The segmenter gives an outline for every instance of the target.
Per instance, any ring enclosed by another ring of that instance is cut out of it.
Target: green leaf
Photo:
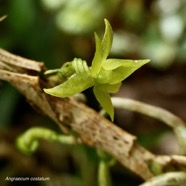
[[[102,55],[102,60],[105,60],[108,56],[112,45],[113,35],[112,28],[109,22],[105,19],[104,18],[105,24],[105,31],[102,42],[101,41]]]
[[[112,121],[113,121],[114,117],[114,111],[110,97],[109,93],[105,91],[104,86],[103,89],[101,84],[97,84],[99,85],[95,85],[93,90],[96,98],[100,104],[105,110],[109,115]]]
[[[97,34],[95,32],[95,37],[96,49],[94,57],[92,63],[91,71],[91,75],[94,77],[97,77],[98,73],[100,72],[101,68],[103,62],[101,56],[101,41]]]
[[[94,85],[94,79],[90,76],[86,74],[88,73],[83,73],[85,74],[75,74],[68,79],[68,80],[61,84],[55,87],[47,89],[44,89],[45,92],[51,95],[58,97],[62,97],[62,98],[74,95],[75,94],[79,93],[90,87]]]
[[[134,68],[138,69],[139,68],[150,61],[149,59],[139,60],[131,60],[115,59],[107,59],[102,65],[102,67],[106,70],[113,70],[117,68],[122,66],[123,67],[130,68]]]

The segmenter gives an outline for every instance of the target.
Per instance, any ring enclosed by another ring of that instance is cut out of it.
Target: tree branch
[[[19,90],[28,100],[32,105],[36,106],[45,114],[55,121],[65,133],[70,133],[72,130],[77,132],[81,141],[86,144],[106,151],[112,155],[123,165],[130,170],[146,180],[154,176],[154,174],[151,168],[151,163],[154,162],[164,167],[160,157],[157,161],[157,157],[141,146],[136,141],[136,137],[121,129],[106,119],[90,108],[72,98],[61,99],[47,95],[43,92],[43,88],[51,87],[52,82],[42,75],[46,69],[43,63],[16,56],[7,52],[0,48],[0,79],[7,81]],[[182,167],[186,167],[186,161],[185,157],[181,157],[185,159],[181,162]]]

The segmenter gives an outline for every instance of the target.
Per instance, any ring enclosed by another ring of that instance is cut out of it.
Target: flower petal
[[[101,41],[97,34],[95,32],[95,37],[96,49],[94,57],[92,63],[91,71],[91,75],[94,77],[98,77],[97,76],[101,69],[102,63],[103,62],[101,56]]]
[[[101,85],[97,84],[99,85],[95,85],[93,90],[96,98],[100,104],[105,110],[109,115],[112,121],[113,121],[114,117],[114,111],[110,97],[109,93],[104,90],[105,89],[101,87],[103,86]]]
[[[95,37],[96,49],[94,57],[92,62],[91,73],[92,77],[96,78],[100,71],[103,63],[106,59],[109,54],[112,44],[113,36],[112,29],[109,22],[105,19],[105,32],[102,41],[100,39],[96,33],[95,32]]]
[[[44,89],[45,92],[51,95],[58,97],[62,97],[62,98],[74,95],[75,94],[79,93],[90,87],[94,85],[94,79],[90,76],[86,74],[88,73],[83,73],[85,74],[76,74],[70,77],[68,80],[61,84],[55,87],[47,89]]]
[[[103,90],[110,93],[116,93],[119,89],[121,85],[121,82],[114,84],[96,84],[96,86],[100,86],[102,90]]]
[[[113,70],[117,68],[122,66],[123,67],[130,68],[134,68],[138,69],[139,68],[150,61],[149,59],[139,60],[131,60],[115,59],[108,59],[105,61],[104,62],[102,66],[105,70]]]
[[[119,89],[121,85],[121,82],[114,84],[107,84],[107,91],[110,93],[114,93],[118,92]]]
[[[111,78],[112,78],[112,71],[110,70],[104,70],[102,67],[100,71],[100,72],[95,80],[96,80],[97,83],[104,84],[109,83]]]
[[[110,84],[114,84],[118,83],[122,81],[132,74],[136,69],[137,68],[130,68],[120,67],[112,71],[112,77],[110,82],[108,83]]]
[[[104,18],[105,24],[105,31],[102,42],[101,41],[102,53],[102,60],[105,60],[108,56],[112,45],[113,35],[112,28],[109,22],[105,19]]]

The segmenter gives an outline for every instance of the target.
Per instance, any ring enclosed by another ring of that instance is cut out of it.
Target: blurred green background
[[[0,47],[7,50],[12,53],[31,59],[39,61],[44,61],[48,68],[59,68],[65,61],[70,61],[75,57],[81,58],[85,60],[90,64],[94,53],[94,30],[101,36],[104,31],[104,18],[108,19],[112,26],[114,31],[114,37],[113,44],[110,56],[117,58],[136,59],[147,58],[151,58],[151,63],[143,67],[126,80],[117,96],[128,97],[163,107],[171,111],[186,120],[185,109],[186,111],[186,88],[185,84],[186,60],[186,39],[185,35],[186,23],[186,0],[180,0],[97,0],[4,0],[0,0],[0,16],[7,15],[7,18],[0,22]],[[14,142],[17,135],[32,126],[45,126],[60,131],[52,121],[36,112],[16,90],[5,82],[0,81],[0,88],[0,179],[1,185],[20,185],[25,183],[15,182],[11,183],[3,180],[8,176],[41,176],[50,177],[50,181],[42,182],[35,182],[31,185],[96,186],[96,178],[97,158],[94,150],[84,146],[68,146],[50,143],[45,141],[42,142],[41,147],[33,156],[28,157],[21,154],[14,146]],[[141,115],[121,110],[116,111],[115,123],[126,130],[138,136],[139,142],[150,150],[157,153],[177,153],[177,144],[174,137],[169,128],[165,126],[161,123]],[[143,182],[139,178],[125,170],[121,165],[117,164],[111,170],[113,186],[136,186]],[[88,104],[97,109],[97,103],[90,91],[85,92],[88,97]],[[171,142],[171,148],[165,148],[166,144]]]

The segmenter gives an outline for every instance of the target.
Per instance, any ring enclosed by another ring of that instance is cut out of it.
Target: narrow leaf
[[[102,47],[102,60],[105,60],[108,56],[112,45],[113,35],[112,28],[109,22],[105,19],[104,22],[105,20],[105,31],[101,45]]]
[[[117,68],[123,66],[121,67],[133,68],[137,68],[135,69],[139,68],[150,61],[149,59],[139,60],[131,60],[115,59],[106,59],[108,60],[104,61],[103,65],[102,65],[105,70],[113,70]]]
[[[94,85],[94,79],[90,76],[85,73],[83,74],[76,74],[70,77],[68,80],[61,84],[53,88],[48,89],[44,89],[45,92],[51,95],[58,97],[66,97],[71,96],[75,94],[79,93],[90,87]]]
[[[94,77],[98,77],[97,76],[101,69],[102,63],[103,62],[101,56],[101,41],[97,34],[95,32],[95,39],[96,49],[94,57],[92,63],[91,71],[91,75]]]
[[[93,90],[96,98],[105,111],[108,113],[112,121],[113,121],[114,117],[114,111],[110,97],[109,93],[104,90],[104,88],[100,87],[103,85],[95,85]]]

